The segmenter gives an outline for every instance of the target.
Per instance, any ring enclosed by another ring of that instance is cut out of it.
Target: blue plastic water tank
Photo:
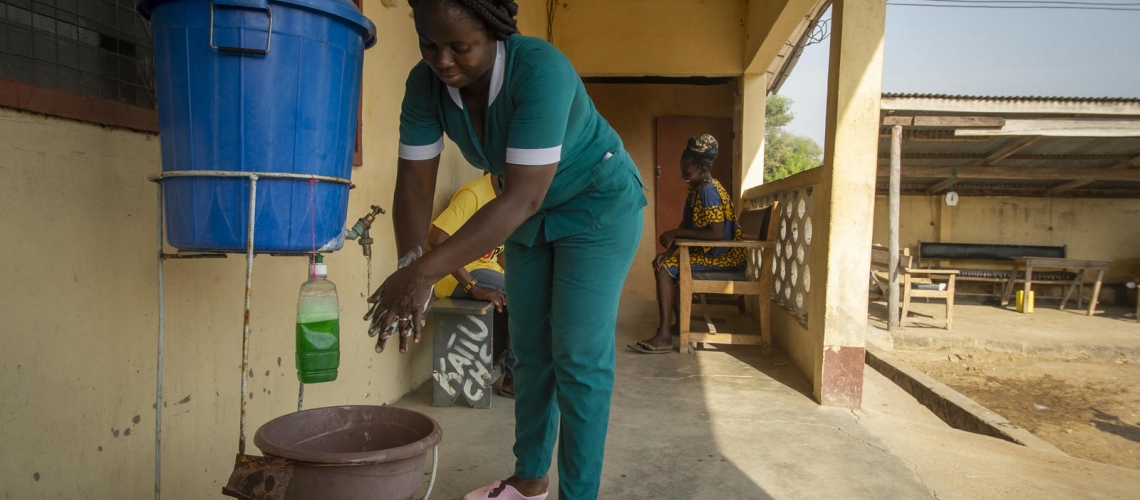
[[[141,0],[137,10],[152,22],[163,171],[205,170],[249,172],[284,172],[350,178],[360,99],[364,50],[375,43],[375,26],[348,0]],[[349,191],[349,185],[306,180],[261,178],[257,185],[255,244],[256,252],[294,253],[337,250],[342,246]],[[249,179],[242,178],[181,177],[165,179],[164,188],[168,242],[180,250],[245,252],[248,232]]]

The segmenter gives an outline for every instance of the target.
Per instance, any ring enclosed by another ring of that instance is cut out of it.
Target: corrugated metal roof
[[[1118,174],[1113,181],[1072,182],[1057,172],[1071,172],[1079,179],[1089,171],[1140,163],[1140,137],[1067,136],[1063,134],[1042,133],[1035,127],[1025,127],[1027,135],[957,136],[953,126],[937,126],[906,126],[903,130],[902,152],[903,194],[940,194],[950,187],[948,174],[940,178],[928,177],[936,172],[923,167],[955,167],[955,177],[959,168],[1006,168],[1003,174],[1017,179],[962,177],[955,181],[953,188],[963,196],[1056,196],[1102,198],[1140,197],[1140,181],[1121,179]],[[883,104],[884,117],[929,116],[982,116],[1005,118],[1007,124],[1014,120],[1045,124],[1068,120],[1110,120],[1126,131],[1134,130],[1132,123],[1140,123],[1140,98],[1107,98],[1019,96],[960,96],[937,94],[897,94],[885,93]],[[889,163],[891,127],[883,126],[878,139],[880,174]],[[1016,146],[1021,146],[1001,159],[986,161]],[[885,195],[887,187],[880,176],[877,191]],[[1047,168],[1049,173],[1032,171]],[[1090,134],[1106,131],[1090,129]],[[1115,134],[1117,129],[1103,129]]]
[[[1091,117],[1101,116],[1124,117],[1140,116],[1140,98],[1118,97],[1058,97],[1036,96],[974,96],[914,93],[909,94],[884,93],[881,102],[881,109],[888,114],[899,113],[911,114],[916,113],[929,116],[952,115],[975,115],[1011,118],[1025,118],[1070,117],[1084,116]]]
[[[1076,168],[1112,166],[1124,160],[1140,156],[1140,138],[1044,137],[994,164],[1000,166],[1049,167],[1071,167]],[[904,134],[902,154],[906,165],[941,166],[962,166],[974,164],[1004,147],[1021,139],[1016,136],[1012,137],[1002,136],[986,138],[982,141],[972,140],[954,141],[950,140],[928,141],[910,139]],[[889,157],[890,137],[881,135],[879,141],[880,163],[885,163]]]
[[[1030,180],[1007,181],[999,180],[964,180],[956,183],[953,188],[960,196],[995,197],[1039,197],[1058,184],[1050,181]],[[1140,193],[1140,183],[1127,183],[1098,181],[1052,196],[1072,198],[1137,198]],[[929,189],[942,179],[904,179],[900,186],[902,195],[930,195]],[[888,182],[881,180],[877,182],[877,195],[888,195]],[[943,195],[945,191],[936,192],[937,197]]]
[[[1043,102],[1049,101],[1060,102],[1101,102],[1105,103],[1128,102],[1140,102],[1140,98],[1112,97],[1072,97],[1050,96],[981,96],[923,93],[883,93],[882,98],[905,98],[928,99],[963,100],[1006,101],[1016,102],[1020,101]]]

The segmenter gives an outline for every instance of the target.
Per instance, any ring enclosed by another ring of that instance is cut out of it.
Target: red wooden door
[[[681,222],[687,193],[687,185],[681,177],[680,159],[690,137],[711,134],[717,139],[720,153],[712,168],[712,176],[720,182],[731,195],[733,188],[732,162],[733,154],[733,121],[729,118],[695,117],[659,117],[656,122],[656,162],[657,168],[656,191],[656,242],[658,254],[665,250],[660,244],[660,235],[666,231],[677,228]]]

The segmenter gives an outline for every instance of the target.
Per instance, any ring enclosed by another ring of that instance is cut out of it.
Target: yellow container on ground
[[[1028,314],[1033,313],[1035,292],[1030,290],[1028,300],[1025,300],[1024,294],[1024,290],[1018,290],[1016,293],[1016,311]]]

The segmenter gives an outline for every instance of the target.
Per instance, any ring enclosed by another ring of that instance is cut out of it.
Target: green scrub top
[[[538,38],[515,35],[497,44],[484,127],[484,144],[479,144],[459,90],[445,85],[422,60],[409,73],[401,112],[399,157],[408,160],[429,160],[441,155],[444,132],[457,145],[468,163],[501,177],[506,164],[539,165],[558,164],[557,171],[539,212],[522,224],[509,239],[531,247],[538,240],[540,228],[546,241],[603,228],[647,204],[644,182],[616,132],[597,111],[569,60],[552,45]]]

